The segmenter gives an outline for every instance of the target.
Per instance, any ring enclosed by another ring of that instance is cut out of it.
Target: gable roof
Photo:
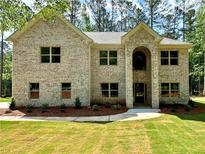
[[[123,42],[128,38],[134,34],[139,30],[142,28],[144,29],[151,35],[156,39],[159,41],[163,38],[156,32],[152,29],[146,24],[144,22],[140,22],[139,24],[134,27],[134,28],[129,31],[123,36],[122,37],[122,42]]]
[[[39,13],[34,17],[22,27],[22,29],[15,32],[9,36],[6,40],[7,41],[15,41],[17,39],[28,30],[33,26],[39,21],[43,19],[42,18],[39,14],[41,13]],[[74,31],[85,39],[89,42],[93,42],[93,40],[86,35],[84,34],[86,33],[84,33],[71,23],[65,19],[65,18],[60,15],[55,16],[58,18],[70,28],[74,30]]]
[[[125,32],[83,32],[95,42],[93,43],[100,44],[121,44],[121,37],[127,33]]]

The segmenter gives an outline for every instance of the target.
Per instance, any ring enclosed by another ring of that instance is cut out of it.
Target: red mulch
[[[184,105],[166,105],[162,107],[159,108],[161,109],[161,113],[170,114],[179,114],[177,115],[182,114],[192,114],[205,113],[205,106],[201,105],[197,106],[199,105],[197,105],[194,107],[189,111],[185,110],[188,108]],[[174,107],[175,111],[175,112],[172,111]]]
[[[107,108],[103,106],[100,106],[98,111],[94,111],[87,107],[83,107],[80,109],[75,109],[74,107],[70,107],[66,108],[65,112],[61,112],[59,108],[60,107],[50,107],[46,112],[42,112],[42,108],[34,108],[33,107],[32,112],[27,112],[27,110],[25,107],[17,108],[16,110],[12,110],[11,113],[6,113],[6,110],[4,109],[0,109],[0,115],[7,116],[97,116],[110,115],[122,113],[127,111],[127,108],[124,106],[122,106],[119,110],[111,108]]]

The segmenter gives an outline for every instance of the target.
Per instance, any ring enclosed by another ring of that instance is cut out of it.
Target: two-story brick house
[[[145,24],[141,23],[128,32],[82,32],[77,28],[60,16],[56,17],[54,21],[44,21],[41,17],[37,16],[29,22],[20,30],[11,35],[7,40],[13,42],[13,67],[12,92],[18,106],[24,106],[30,104],[37,106],[41,106],[45,102],[52,106],[56,106],[62,103],[69,105],[73,105],[76,97],[79,97],[85,107],[89,105],[91,101],[101,101],[105,103],[116,101],[124,101],[129,109],[138,104],[146,104],[154,108],[158,108],[160,100],[169,103],[175,101],[184,104],[188,102],[189,97],[188,66],[188,50],[192,44],[162,37]]]

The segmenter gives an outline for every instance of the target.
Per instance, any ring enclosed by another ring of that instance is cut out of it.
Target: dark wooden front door
[[[145,103],[145,84],[143,83],[135,83],[134,86],[134,96],[135,102],[133,102],[137,104],[140,103]]]

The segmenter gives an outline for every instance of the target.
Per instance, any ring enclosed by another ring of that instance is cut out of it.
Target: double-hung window
[[[61,52],[60,47],[41,47],[41,62],[44,63],[60,63],[60,56]]]
[[[178,65],[178,51],[161,51],[161,65]]]
[[[30,83],[29,87],[30,85],[29,89],[30,87],[30,99],[38,99],[39,97],[39,83]]]
[[[102,96],[105,97],[118,97],[118,83],[101,83],[101,88]]]
[[[62,99],[67,99],[71,98],[71,83],[62,83],[61,87],[62,93]]]
[[[164,97],[175,97],[179,96],[179,83],[161,83],[161,96]]]
[[[100,65],[117,65],[117,51],[113,50],[110,51],[102,50],[100,52]]]

